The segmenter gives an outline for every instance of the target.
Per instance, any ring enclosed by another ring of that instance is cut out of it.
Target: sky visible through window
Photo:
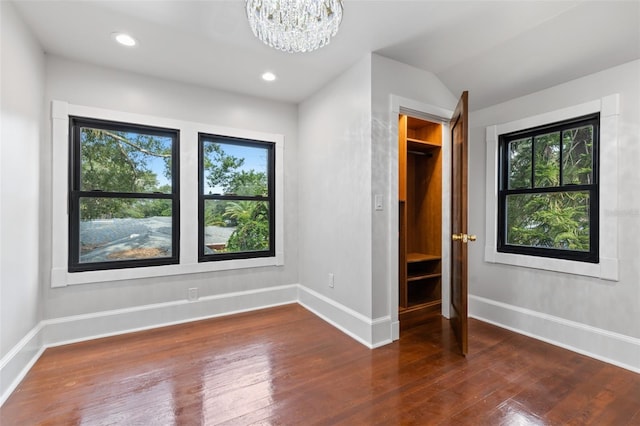
[[[263,148],[230,144],[221,143],[220,146],[225,154],[231,156],[244,159],[243,165],[238,168],[237,171],[243,171],[247,172],[252,170],[258,172],[267,173],[267,150]],[[204,190],[206,194],[222,194],[225,190],[219,185],[211,187],[205,178],[205,186]]]
[[[248,171],[253,170],[257,172],[266,172],[267,166],[267,152],[265,149],[227,144],[222,144],[222,148],[225,154],[239,158],[245,158],[244,164],[237,171]],[[158,182],[158,186],[170,185],[170,181],[165,175],[165,162],[163,158],[149,156],[147,160],[147,165],[152,172],[156,174]],[[214,187],[209,186],[205,180],[205,193],[209,193],[214,194],[219,193],[223,193],[223,189],[219,185]]]
[[[170,186],[171,182],[165,174],[165,160],[162,158],[149,156],[146,163],[150,170],[156,175],[159,187],[166,186],[164,185]]]

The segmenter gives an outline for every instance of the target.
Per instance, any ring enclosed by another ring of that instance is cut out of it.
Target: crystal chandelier
[[[329,44],[331,37],[335,36],[341,23],[343,12],[342,0],[246,0],[246,12],[252,30],[255,36],[271,47],[287,52],[309,52]]]

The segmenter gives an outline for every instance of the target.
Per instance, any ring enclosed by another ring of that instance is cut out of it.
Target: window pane
[[[154,192],[172,193],[171,167],[172,144],[173,140],[170,136],[160,136],[141,133],[81,127],[80,132],[80,190],[84,191],[99,190],[113,192],[149,193]]]
[[[205,254],[225,253],[269,250],[269,203],[262,201],[239,201],[205,200],[204,249]]]
[[[563,131],[563,185],[572,184],[589,184],[593,183],[592,173],[593,167],[593,125],[581,127]]]
[[[534,140],[535,164],[535,183],[534,187],[538,188],[545,187],[552,187],[560,185],[559,175],[560,165],[559,161],[560,145],[560,132],[552,133],[536,136]]]
[[[508,147],[508,179],[509,177],[508,186],[509,189],[514,189],[531,188],[531,150],[532,138],[526,138],[509,142]]]
[[[204,178],[204,194],[223,194],[249,196],[268,196],[268,166],[268,148],[210,141],[205,140],[203,144]]]
[[[506,243],[511,245],[581,251],[588,252],[590,247],[589,232],[590,221],[589,212],[589,192],[584,191],[553,193],[508,195],[506,202],[506,235]]]
[[[79,231],[80,263],[103,262],[136,259],[146,259],[170,257],[172,253],[172,200],[162,199],[100,198],[88,198],[80,198],[80,226]]]

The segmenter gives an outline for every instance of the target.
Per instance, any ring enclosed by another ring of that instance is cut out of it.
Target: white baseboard
[[[381,317],[373,320],[323,295],[303,286],[299,286],[298,303],[338,329],[369,348],[376,348],[392,342],[392,325],[390,316]]]
[[[126,333],[200,320],[287,304],[296,302],[297,285],[287,285],[249,291],[229,293],[219,295],[202,297],[193,302],[183,300],[170,302],[61,318],[43,321],[44,335],[44,346],[49,347]]]
[[[204,319],[293,303],[297,303],[298,286],[294,284],[250,291],[230,293],[215,296],[203,297],[193,302],[184,300],[74,316],[42,321],[33,329],[8,353],[0,361],[0,406],[2,405],[42,354],[46,348],[77,342]]]
[[[396,321],[391,324],[391,339],[392,341],[399,340],[400,336],[400,321]]]
[[[42,340],[42,325],[38,324],[21,339],[0,361],[0,407],[8,397],[22,380],[44,351]]]
[[[0,361],[0,406],[5,402],[46,348],[70,343],[249,311],[297,302],[318,316],[369,348],[375,348],[392,342],[399,333],[398,323],[392,323],[390,316],[371,319],[308,288],[294,284],[251,291],[239,292],[201,298],[194,302],[178,301],[41,321],[8,353]],[[609,363],[640,373],[640,339],[630,337],[549,315],[476,296],[469,295],[469,316]]]
[[[469,316],[546,342],[632,371],[640,374],[640,339],[635,338],[546,314],[473,295],[469,295]]]
[[[293,303],[298,303],[369,348],[379,347],[392,341],[393,329],[390,316],[372,320],[307,288],[295,284],[276,287],[204,297],[192,302],[184,300],[59,318],[42,321],[31,331],[8,353],[0,361],[0,406],[4,403],[39,358],[46,348],[99,338],[249,311]]]

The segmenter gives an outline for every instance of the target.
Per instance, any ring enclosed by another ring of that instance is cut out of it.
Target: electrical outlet
[[[328,276],[328,285],[330,288],[334,288],[335,282],[334,275],[333,273],[329,273]]]
[[[191,301],[197,301],[198,299],[198,288],[189,288],[188,291],[188,300]]]

